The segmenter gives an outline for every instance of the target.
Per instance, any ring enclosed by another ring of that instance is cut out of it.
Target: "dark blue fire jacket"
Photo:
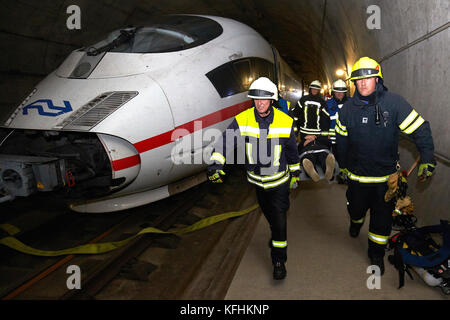
[[[348,177],[352,180],[362,183],[381,183],[387,181],[389,175],[395,172],[398,159],[398,141],[400,132],[411,136],[417,147],[421,157],[421,163],[427,163],[436,164],[434,157],[434,146],[429,123],[422,118],[405,99],[398,95],[388,91],[380,81],[376,87],[376,92],[370,100],[366,102],[356,91],[354,96],[346,102],[338,113],[336,124],[337,151],[340,167],[348,170]]]

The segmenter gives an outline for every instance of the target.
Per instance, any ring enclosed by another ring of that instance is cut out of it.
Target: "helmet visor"
[[[351,74],[351,78],[357,78],[366,77],[370,77],[379,75],[380,71],[376,69],[366,68],[361,68],[363,69],[358,69],[352,72]]]
[[[274,93],[269,91],[258,89],[251,89],[250,91],[249,89],[248,96],[250,97],[258,99],[274,99]]]
[[[335,87],[331,90],[333,91],[338,92],[347,92],[347,88],[345,87]]]

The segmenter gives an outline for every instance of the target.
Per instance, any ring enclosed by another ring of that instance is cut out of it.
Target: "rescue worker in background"
[[[354,96],[346,102],[338,112],[336,123],[337,150],[340,167],[348,175],[347,206],[350,217],[350,225],[349,232],[351,237],[357,237],[363,224],[367,210],[370,209],[370,219],[368,239],[368,254],[371,265],[378,265],[382,275],[384,271],[384,260],[385,248],[388,242],[392,225],[392,214],[395,204],[394,199],[385,203],[384,196],[388,188],[387,183],[389,176],[397,171],[398,155],[398,135],[402,132],[412,137],[420,153],[421,159],[419,174],[428,177],[432,175],[436,164],[433,154],[434,146],[429,123],[422,118],[405,99],[396,94],[388,92],[384,84],[380,65],[374,60],[368,57],[362,57],[355,64],[352,69],[350,80],[354,81],[356,88]]]
[[[335,132],[335,128],[338,109],[339,111],[347,100],[347,86],[344,80],[338,79],[333,83],[332,88],[332,98],[327,101],[327,109],[330,116],[330,125],[329,136],[331,141],[332,147],[332,151],[336,157],[335,149],[336,139]]]
[[[329,138],[330,118],[326,103],[320,95],[321,84],[318,80],[314,80],[309,87],[309,94],[302,97],[293,109],[291,114],[296,122],[297,132],[300,142],[298,148],[302,165],[309,177],[315,182],[319,181],[320,177],[316,170],[315,165],[320,165],[325,173],[325,178],[330,181],[333,176],[335,164],[335,158],[331,151],[331,142]]]
[[[271,228],[271,258],[274,269],[272,278],[280,280],[286,277],[285,263],[287,259],[287,231],[286,214],[290,206],[289,197],[289,189],[295,187],[299,181],[300,167],[293,125],[293,119],[273,106],[278,98],[278,91],[276,85],[266,77],[261,77],[254,81],[251,85],[247,96],[253,99],[253,106],[237,115],[217,142],[211,157],[212,164],[208,168],[208,178],[212,183],[223,183],[223,167],[227,158],[233,159],[231,154],[236,147],[245,148],[245,164],[247,171],[247,180],[256,186],[256,194],[259,205]]]
[[[285,114],[289,114],[289,112],[291,105],[290,101],[286,100],[286,94],[284,91],[280,91],[279,94],[278,100],[278,104],[277,108],[285,113]]]

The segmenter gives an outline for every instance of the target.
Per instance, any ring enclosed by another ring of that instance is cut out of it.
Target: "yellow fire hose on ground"
[[[41,250],[31,247],[23,243],[13,236],[21,232],[18,228],[9,224],[1,224],[0,228],[9,234],[9,236],[0,239],[0,244],[21,252],[27,254],[39,256],[58,256],[76,254],[101,254],[120,248],[139,236],[145,234],[153,233],[162,234],[184,234],[192,232],[231,218],[242,216],[251,212],[258,208],[258,203],[248,208],[240,211],[224,213],[205,218],[187,227],[168,230],[169,231],[163,231],[153,227],[146,227],[136,234],[126,239],[120,241],[100,243],[92,243],[66,249],[53,251]]]

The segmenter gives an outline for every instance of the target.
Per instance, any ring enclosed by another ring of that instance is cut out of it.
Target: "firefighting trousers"
[[[370,218],[368,240],[368,254],[369,258],[376,257],[384,257],[386,246],[388,242],[392,226],[392,213],[395,207],[395,199],[388,202],[384,202],[384,196],[387,190],[387,183],[381,183],[364,184],[359,182],[349,181],[346,194],[347,200],[347,207],[352,224],[363,224],[367,211],[370,210]]]
[[[270,226],[272,238],[271,245],[271,253],[272,263],[280,262],[284,263],[287,259],[287,217],[286,215],[290,205],[289,198],[289,182],[288,182],[272,189],[263,189],[256,186],[256,193],[258,202],[262,211]]]

